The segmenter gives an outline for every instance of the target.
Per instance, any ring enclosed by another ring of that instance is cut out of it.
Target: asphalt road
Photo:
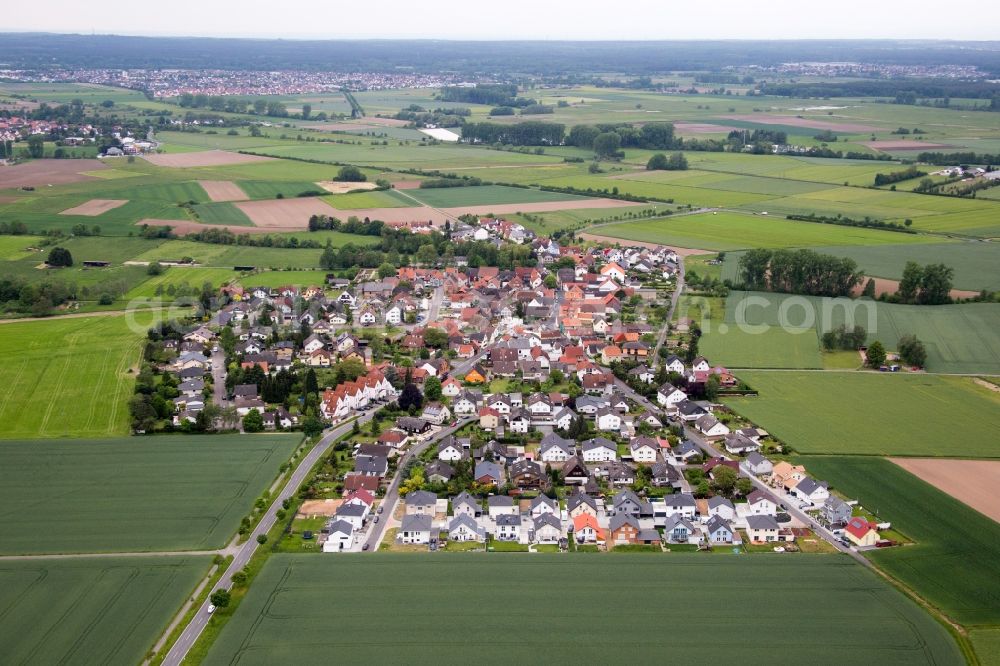
[[[798,508],[795,500],[777,492],[758,478],[750,474],[740,467],[739,474],[750,479],[754,487],[769,494],[785,507],[785,511],[807,525],[839,551],[850,556],[860,563],[868,567],[872,567],[871,563],[858,552],[844,545],[832,533],[804,511]],[[689,439],[707,455],[711,457],[727,457],[717,448],[697,431],[685,425],[683,427],[685,437]],[[662,412],[662,408],[652,403],[620,380],[616,380],[616,388],[623,394],[647,409],[658,413]]]
[[[272,504],[244,543],[235,554],[233,560],[222,576],[216,588],[232,589],[231,576],[244,568],[258,547],[257,537],[268,532],[277,520],[276,513],[282,506],[283,501],[295,494],[313,467],[329,449],[334,441],[352,430],[354,422],[349,422],[330,429],[300,462],[283,488],[275,497]],[[166,666],[179,666],[206,626],[210,618],[208,611],[209,601],[206,599],[167,654],[162,663]],[[370,420],[374,410],[359,414],[357,421],[363,423]]]
[[[399,500],[399,488],[401,481],[402,472],[410,460],[421,455],[428,447],[473,421],[475,417],[468,417],[458,421],[456,425],[443,428],[431,437],[407,450],[399,460],[396,473],[383,498],[380,505],[385,508],[377,524],[372,522],[368,537],[363,543],[368,544],[369,551],[376,551],[382,539]]]
[[[227,371],[225,359],[225,353],[220,346],[219,349],[211,354],[212,366],[213,388],[213,398],[215,403],[218,407],[223,408],[227,406],[226,395],[226,381]]]
[[[652,353],[652,363],[651,367],[655,368],[661,361],[659,354],[660,349],[664,343],[666,337],[677,306],[685,285],[685,271],[683,257],[680,257],[679,270],[677,277],[677,282],[671,298],[671,302],[667,316],[658,336],[657,341]]]

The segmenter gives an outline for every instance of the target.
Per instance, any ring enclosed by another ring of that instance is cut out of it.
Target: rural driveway
[[[354,421],[344,423],[329,430],[317,444],[304,456],[255,528],[248,536],[246,541],[234,555],[233,560],[219,581],[218,588],[232,589],[231,577],[244,568],[258,547],[257,537],[268,532],[277,520],[276,512],[281,509],[283,501],[295,494],[313,467],[329,449],[334,441],[351,431]],[[164,666],[179,666],[206,626],[211,616],[208,612],[209,602],[207,598],[185,628],[162,662]],[[356,420],[360,424],[369,421],[375,410],[370,410],[360,414]]]

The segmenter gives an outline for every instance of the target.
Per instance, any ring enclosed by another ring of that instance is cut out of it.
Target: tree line
[[[739,259],[739,275],[744,289],[830,297],[849,296],[863,278],[853,259],[821,254],[807,249],[793,250],[783,249],[773,250],[760,248],[747,251]]]
[[[927,305],[934,305],[950,303],[954,270],[942,263],[923,265],[910,261],[905,265],[898,289],[895,294],[897,301],[904,303]]]
[[[904,170],[886,173],[876,173],[874,180],[874,184],[876,187],[895,183],[920,177],[926,176],[927,172],[920,170],[915,166],[911,166]]]

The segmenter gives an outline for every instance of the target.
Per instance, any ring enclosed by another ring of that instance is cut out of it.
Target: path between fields
[[[6,324],[22,322],[31,322],[78,318],[93,317],[97,316],[101,317],[120,316],[127,314],[128,310],[111,310],[107,311],[83,312],[49,316],[43,317],[32,317],[8,319],[0,319],[0,324]]]
[[[215,550],[162,551],[138,552],[88,553],[46,554],[20,555],[12,555],[0,556],[0,561],[51,560],[56,559],[91,558],[149,557],[221,555],[226,556],[239,548],[229,546],[223,549]]]
[[[446,218],[454,222],[459,222],[458,218],[439,208],[428,205],[414,197],[404,190],[405,191],[396,190],[397,194],[411,200],[419,206],[428,208],[442,215]]]

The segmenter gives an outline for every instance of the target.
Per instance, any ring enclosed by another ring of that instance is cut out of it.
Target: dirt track
[[[93,199],[75,207],[62,211],[59,215],[73,215],[94,217],[129,203],[127,200],[97,199]]]
[[[100,180],[92,176],[83,175],[82,172],[100,170],[107,167],[102,161],[95,159],[38,159],[12,166],[0,166],[0,189],[63,184],[96,180]]]
[[[150,163],[161,167],[180,168],[205,167],[270,161],[274,158],[243,154],[234,152],[219,150],[208,150],[195,152],[145,155],[144,159]]]
[[[996,521],[1000,523],[1000,503],[997,499],[997,490],[1000,486],[1000,461],[987,460],[921,459],[915,458],[890,458],[891,461],[930,484]]]

